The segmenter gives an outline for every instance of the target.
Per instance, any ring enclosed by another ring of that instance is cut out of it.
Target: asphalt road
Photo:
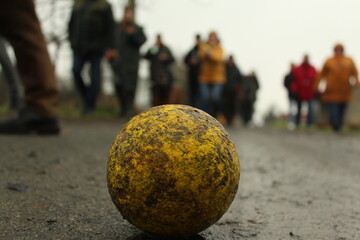
[[[276,239],[315,240],[360,240],[360,135],[339,135],[331,133],[305,132],[291,132],[266,128],[248,129],[236,127],[228,130],[237,147],[241,163],[241,179],[237,196],[227,213],[213,226],[190,239],[222,240],[237,239],[271,240]],[[29,239],[97,239],[130,240],[150,239],[146,235],[123,219],[111,201],[106,184],[106,168],[108,151],[113,139],[124,123],[118,120],[100,121],[63,121],[63,135],[55,137],[33,136],[0,136],[0,240]]]

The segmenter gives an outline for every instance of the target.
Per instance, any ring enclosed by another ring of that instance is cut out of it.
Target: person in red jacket
[[[301,64],[293,69],[293,73],[294,81],[292,82],[291,89],[295,96],[297,103],[296,125],[299,126],[301,122],[301,118],[302,106],[304,102],[307,103],[308,108],[307,117],[307,126],[310,127],[314,123],[313,110],[313,101],[315,94],[313,89],[313,85],[315,81],[317,76],[317,72],[315,68],[310,64],[308,55],[305,55]]]

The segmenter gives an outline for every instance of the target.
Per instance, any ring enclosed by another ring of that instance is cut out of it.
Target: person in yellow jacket
[[[328,106],[329,118],[329,122],[334,131],[340,131],[343,125],[344,119],[345,114],[348,102],[350,102],[352,98],[352,89],[354,85],[360,85],[358,77],[358,72],[356,67],[352,59],[344,55],[344,48],[342,44],[336,44],[334,48],[334,56],[326,60],[314,86],[317,91],[319,88],[320,81],[323,80],[326,82],[326,86],[325,91],[321,93],[321,100]]]
[[[201,61],[199,75],[200,89],[201,109],[206,112],[215,117],[217,117],[221,123],[224,119],[222,103],[222,92],[224,84],[226,80],[224,57],[223,49],[220,45],[218,36],[216,32],[209,32],[208,42],[201,44],[199,51],[200,63]],[[213,105],[215,109],[211,109]]]

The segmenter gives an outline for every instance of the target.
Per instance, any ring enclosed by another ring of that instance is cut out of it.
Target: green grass
[[[75,107],[71,105],[62,104],[59,109],[59,114],[60,118],[67,119],[79,118],[94,119],[98,119],[96,118],[102,119],[113,118],[118,116],[118,110],[114,107],[104,106],[100,106],[92,113],[88,115],[83,116],[81,109],[77,107]]]
[[[268,125],[269,127],[277,129],[288,129],[288,122],[285,120],[278,119],[268,123]],[[352,128],[348,126],[344,126],[343,130],[341,131],[345,134],[354,135],[359,135],[360,133],[360,128]],[[314,125],[311,129],[311,131],[318,132],[331,132],[333,131],[330,126],[322,126]],[[297,131],[304,132],[309,130],[304,124],[300,126],[301,127],[295,130]]]
[[[66,104],[64,103],[60,105],[59,110],[59,117],[62,119],[103,119],[116,118],[118,115],[118,109],[114,106],[106,106],[100,105],[93,113],[84,116],[82,113],[81,108],[76,106],[72,104]],[[2,104],[4,105],[0,105],[0,116],[2,116],[6,117],[12,115],[13,115],[6,104]]]
[[[7,107],[4,103],[3,105],[0,105],[0,115],[4,115],[8,114],[9,111],[8,106]]]

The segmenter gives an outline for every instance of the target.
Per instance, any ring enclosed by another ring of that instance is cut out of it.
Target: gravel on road
[[[304,240],[360,240],[360,135],[340,135],[328,132],[299,131],[289,132],[285,130],[266,128],[249,129],[238,127],[228,129],[238,151],[241,164],[241,177],[238,193],[233,203],[225,215],[212,227],[189,239],[223,240],[238,239],[269,240],[275,239]],[[0,136],[0,240],[29,239],[97,239],[137,240],[150,238],[123,219],[111,201],[106,184],[106,169],[108,152],[111,144],[124,122],[117,120],[98,120],[94,121],[68,120],[63,122],[63,133],[59,136]]]

